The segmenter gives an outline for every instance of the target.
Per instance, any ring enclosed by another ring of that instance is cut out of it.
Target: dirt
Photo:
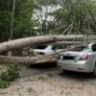
[[[21,77],[14,82],[11,83],[10,87],[9,87],[5,89],[0,89],[0,96],[96,96],[96,79],[93,79],[91,76],[91,74],[78,73],[74,72],[62,72],[62,70],[57,67],[45,68],[42,69],[42,68],[31,67],[31,68],[25,66],[21,66],[21,70],[20,73]]]

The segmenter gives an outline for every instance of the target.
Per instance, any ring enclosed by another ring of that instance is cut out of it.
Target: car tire
[[[93,75],[94,78],[96,78],[96,62],[95,64],[92,75]]]

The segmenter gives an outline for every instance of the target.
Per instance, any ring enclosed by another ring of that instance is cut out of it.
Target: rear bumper
[[[88,62],[84,61],[73,62],[69,61],[71,62],[67,61],[69,62],[58,60],[57,63],[60,68],[64,70],[74,71],[81,72],[92,72],[92,68],[90,68],[90,64]]]

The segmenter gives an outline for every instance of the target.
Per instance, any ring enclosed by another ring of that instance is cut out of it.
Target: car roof
[[[89,43],[88,46],[88,47],[92,47],[93,44],[96,44],[95,42],[91,42],[93,43]]]

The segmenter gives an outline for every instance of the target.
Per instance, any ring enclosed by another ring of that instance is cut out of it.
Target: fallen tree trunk
[[[79,39],[80,41],[84,40],[84,36],[82,35],[67,35],[69,36],[65,35],[53,35],[51,36],[44,36],[32,37],[20,39],[10,41],[2,43],[0,43],[0,53],[11,50],[19,48],[27,47],[33,45],[39,44],[50,43],[61,41],[70,41],[74,40],[74,39],[78,41]],[[33,64],[42,63],[56,61],[56,55],[52,55],[52,56],[33,57],[18,57],[4,56],[0,56],[0,62],[3,63],[15,63],[13,62],[17,63],[21,63],[29,65],[27,64]],[[95,37],[94,38],[95,40]]]
[[[49,62],[55,62],[56,60],[56,55],[52,55],[50,56],[45,56],[31,57],[20,57],[6,56],[0,56],[0,63],[18,63],[28,65],[33,64],[37,64]]]
[[[42,56],[32,57],[20,57],[6,56],[0,56],[0,63],[17,63],[30,65],[31,64],[39,64],[49,62],[56,62],[57,56],[58,56],[58,52],[54,53],[56,54],[46,56]],[[87,44],[85,43],[79,43],[81,44],[77,44],[69,46],[66,48],[60,51],[61,52],[67,51],[77,46],[78,47],[82,45],[83,44]]]
[[[66,40],[64,41],[68,40],[66,41],[71,40],[75,40],[73,39],[77,40],[75,39],[80,40],[84,39],[83,38],[83,35],[67,35],[69,36],[65,35],[54,35],[48,36],[50,35],[46,36],[41,36],[31,37],[20,39],[10,41],[2,43],[0,43],[0,53],[7,51],[13,50],[14,49],[26,47],[33,45],[39,44],[48,43],[59,41],[63,41]]]

